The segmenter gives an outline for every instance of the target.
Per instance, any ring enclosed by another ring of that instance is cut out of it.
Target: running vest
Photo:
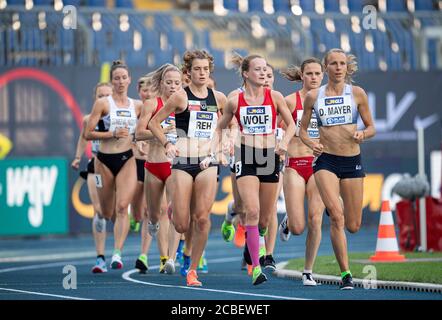
[[[296,130],[294,135],[299,136],[300,129],[302,116],[303,114],[303,108],[301,98],[299,91],[297,91],[296,94],[296,105],[295,109],[292,114],[293,119],[296,125]],[[309,125],[307,129],[307,131],[309,138],[319,138],[319,133],[318,122],[315,110],[313,109]]]
[[[176,126],[178,135],[180,137],[184,137],[206,139],[211,139],[216,128],[218,117],[218,108],[215,96],[212,89],[208,88],[208,96],[205,98],[197,98],[192,92],[188,86],[184,90],[186,91],[188,102],[187,108],[182,113],[175,113]]]
[[[320,87],[317,99],[313,107],[318,117],[318,127],[323,126],[331,126],[351,124],[357,124],[358,111],[356,103],[355,103],[352,91],[352,86],[346,83],[342,95],[330,97],[325,96],[326,85]]]
[[[243,91],[238,96],[238,107],[236,111],[235,116],[239,124],[240,130],[243,134],[254,135],[266,135],[274,133],[276,126],[276,111],[271,96],[271,90],[267,88],[264,88],[264,100],[262,105],[258,105],[250,106],[245,100]]]
[[[115,131],[115,129],[127,127],[129,131],[129,134],[134,134],[135,132],[137,121],[137,117],[133,100],[128,97],[129,103],[129,107],[125,108],[120,108],[116,106],[115,102],[111,96],[107,97],[109,104],[110,108],[108,117],[103,117],[104,124],[107,131]]]
[[[175,113],[171,113],[165,120],[161,122],[161,126],[162,128],[166,128],[172,125],[175,121]],[[166,134],[167,141],[172,142],[170,143],[175,144],[177,139],[177,135],[176,132],[170,132]],[[159,111],[164,105],[162,99],[159,97],[157,97],[157,106],[155,111],[152,116],[152,117],[159,112]]]

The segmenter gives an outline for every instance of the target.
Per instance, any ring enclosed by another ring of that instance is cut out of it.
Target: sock
[[[251,258],[252,262],[252,266],[255,267],[260,265],[259,260],[259,235],[258,226],[246,226],[247,238],[247,240],[246,238],[248,248]]]
[[[121,257],[121,250],[117,249],[114,249],[113,254],[116,255],[120,255]]]
[[[105,261],[105,256],[103,255],[97,255],[97,259],[100,258],[104,259],[102,260]]]
[[[342,272],[341,273],[341,278],[344,278],[348,273],[351,277],[353,275],[351,274],[350,270]]]
[[[260,236],[264,236],[267,235],[268,229],[268,227],[264,228],[259,227],[259,234]]]
[[[304,269],[303,273],[310,274],[312,274],[312,270],[310,270]]]
[[[232,200],[230,203],[229,201],[227,212],[225,216],[225,221],[231,224],[233,220],[233,219],[236,215],[236,214],[233,209],[233,205],[234,203]]]
[[[266,255],[265,240],[264,236],[261,236],[260,234],[259,239],[259,256],[262,257],[260,256],[264,256]]]

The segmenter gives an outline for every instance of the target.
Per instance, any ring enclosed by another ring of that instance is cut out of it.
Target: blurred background
[[[401,198],[391,190],[406,172],[413,176],[418,173],[418,157],[417,128],[423,128],[424,138],[425,173],[430,187],[427,196],[432,199],[442,227],[441,191],[442,45],[442,0],[239,0],[166,1],[160,0],[0,0],[0,155],[3,159],[0,163],[0,236],[56,234],[75,234],[90,232],[90,219],[93,214],[85,184],[69,166],[74,156],[83,114],[89,113],[92,105],[92,90],[97,82],[109,80],[109,62],[122,58],[130,67],[132,76],[131,97],[138,97],[135,83],[139,77],[166,62],[180,63],[183,53],[188,49],[206,49],[215,57],[216,88],[226,94],[241,84],[240,76],[228,65],[233,50],[243,55],[254,53],[264,56],[275,69],[275,89],[287,95],[298,89],[299,85],[283,79],[278,73],[280,69],[299,64],[309,56],[321,58],[330,48],[340,48],[357,56],[359,69],[354,81],[368,93],[371,111],[376,123],[377,136],[361,146],[366,175],[365,184],[363,226],[377,226],[382,199],[390,198],[394,207]],[[218,228],[232,195],[228,171],[223,169],[216,202],[213,208],[213,228]],[[278,206],[279,212],[284,213],[284,200],[281,196]],[[82,166],[86,167],[87,155],[82,159]]]

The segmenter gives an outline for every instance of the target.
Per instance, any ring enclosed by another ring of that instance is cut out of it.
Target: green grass
[[[373,253],[349,253],[350,265],[350,269],[354,278],[364,279],[369,273],[363,273],[363,270],[366,265],[375,265],[377,274],[377,280],[416,282],[432,283],[437,284],[442,284],[442,261],[435,261],[427,262],[423,261],[413,262],[389,263],[375,263],[370,261],[365,263],[355,262],[354,259],[368,259]],[[340,276],[340,271],[339,266],[334,256],[318,256],[313,269],[314,273],[327,275]],[[442,258],[442,253],[413,253],[405,253],[406,258],[410,259],[429,258]],[[304,258],[300,258],[290,260],[285,269],[292,270],[303,271],[304,267]]]

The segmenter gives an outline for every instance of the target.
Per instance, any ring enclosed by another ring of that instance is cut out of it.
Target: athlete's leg
[[[344,214],[341,202],[339,198],[340,196],[340,185],[338,177],[332,172],[325,170],[319,170],[314,175],[317,187],[323,202],[330,216],[330,235],[336,258],[342,272],[349,270],[346,235],[344,229]]]

